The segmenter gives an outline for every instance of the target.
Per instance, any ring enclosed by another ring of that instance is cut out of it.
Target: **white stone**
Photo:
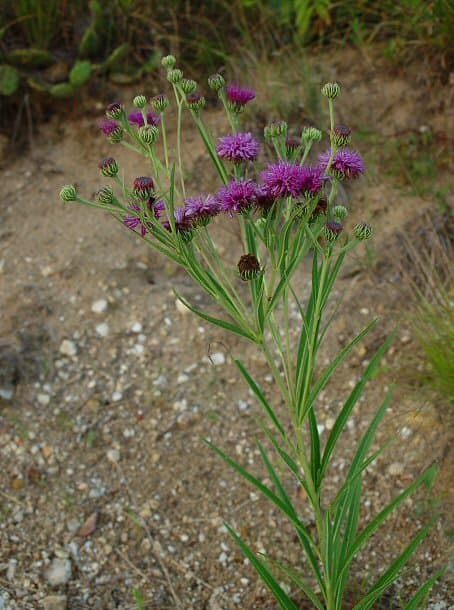
[[[117,449],[109,449],[107,452],[107,459],[112,463],[118,463],[120,459],[120,451]]]
[[[123,395],[121,391],[114,391],[112,395],[112,401],[117,402],[121,401],[123,397]]]
[[[131,327],[131,331],[138,334],[139,333],[141,333],[143,327],[141,323],[137,321],[138,322],[134,322]]]
[[[44,610],[66,610],[67,606],[67,598],[68,597],[64,596],[51,595],[43,598],[41,602]]]
[[[183,373],[183,374],[178,375],[177,380],[177,384],[181,384],[186,382],[189,380],[189,376]]]
[[[94,301],[91,307],[91,311],[98,314],[104,313],[107,309],[108,307],[108,303],[106,299],[101,299]]]
[[[72,573],[72,568],[71,561],[66,558],[59,558],[57,557],[52,560],[45,573],[46,579],[51,586],[56,586],[66,584],[71,579]]]
[[[77,345],[73,341],[66,339],[62,341],[62,342],[59,349],[60,353],[66,356],[72,357],[76,355],[77,353]]]
[[[49,395],[40,393],[40,394],[37,395],[37,399],[40,405],[41,404],[43,406],[47,406],[50,402],[50,397]]]
[[[222,352],[214,352],[209,357],[212,364],[217,365],[221,365],[225,363],[225,354]]]
[[[107,337],[109,333],[109,327],[107,323],[104,322],[97,325],[96,325],[95,329],[97,334],[102,337]]]

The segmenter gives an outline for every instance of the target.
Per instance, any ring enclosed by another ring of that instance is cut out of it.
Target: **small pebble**
[[[66,356],[72,357],[76,355],[77,353],[77,348],[76,343],[70,340],[66,339],[62,341],[62,342],[59,349],[60,353]]]
[[[50,396],[45,394],[40,393],[40,394],[37,395],[37,399],[40,405],[41,404],[42,406],[46,406],[49,404],[50,400]]]
[[[91,307],[91,311],[98,314],[104,313],[107,309],[108,305],[108,303],[106,299],[99,299],[93,303]]]
[[[46,579],[51,586],[55,586],[62,585],[68,583],[71,578],[72,574],[72,568],[71,561],[66,558],[61,558],[56,557],[52,561],[46,570],[45,575]]]
[[[120,391],[114,391],[112,395],[112,400],[113,402],[117,402],[121,401],[123,397],[123,393]]]
[[[97,334],[103,338],[108,336],[109,332],[109,327],[107,323],[104,322],[97,325],[96,325],[95,329]]]
[[[223,352],[213,352],[209,357],[210,360],[213,365],[220,365],[224,364],[226,360],[225,356]]]
[[[402,464],[397,462],[390,464],[387,469],[389,474],[392,476],[397,476],[402,474],[404,470],[404,468]]]
[[[108,461],[112,463],[118,463],[120,459],[120,451],[117,449],[109,449],[106,454],[107,456]]]
[[[66,610],[67,606],[67,600],[66,596],[61,596],[51,595],[43,598],[41,602],[44,610]]]
[[[139,333],[141,333],[142,329],[143,328],[141,323],[137,321],[138,322],[134,322],[131,327],[131,331],[138,334]]]

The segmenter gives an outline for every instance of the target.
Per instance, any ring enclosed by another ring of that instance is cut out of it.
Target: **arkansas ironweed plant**
[[[362,480],[365,470],[385,448],[370,452],[377,430],[392,397],[389,391],[355,449],[354,456],[335,497],[326,498],[327,473],[343,430],[368,381],[372,378],[392,338],[380,346],[342,406],[324,445],[320,438],[317,409],[318,398],[350,351],[377,325],[374,319],[338,353],[320,373],[317,365],[320,348],[330,328],[331,318],[326,316],[328,301],[347,253],[359,243],[371,237],[372,228],[364,222],[356,222],[351,235],[343,228],[348,209],[337,202],[341,183],[357,179],[365,170],[360,153],[348,148],[351,137],[350,129],[335,122],[335,103],[341,92],[338,83],[326,83],[321,91],[328,103],[330,120],[329,145],[315,163],[307,164],[312,146],[323,138],[320,130],[306,126],[298,138],[289,135],[285,120],[270,123],[265,129],[265,141],[274,158],[261,167],[263,145],[251,133],[240,131],[241,117],[245,106],[253,102],[256,92],[237,83],[226,84],[221,74],[214,75],[207,81],[225,109],[232,130],[215,141],[203,119],[204,98],[195,82],[185,78],[172,55],[162,59],[176,106],[176,148],[170,149],[167,125],[169,99],[165,93],[148,100],[142,94],[133,99],[134,110],[129,113],[119,102],[109,105],[101,130],[113,143],[122,145],[150,160],[151,176],[136,177],[131,184],[125,181],[113,156],[99,162],[100,173],[110,182],[100,188],[94,200],[84,199],[71,184],[62,188],[60,195],[64,202],[74,201],[109,212],[129,229],[139,234],[145,242],[178,264],[206,291],[224,314],[218,317],[199,309],[178,294],[178,298],[197,316],[249,341],[263,354],[287,412],[275,407],[241,360],[235,360],[238,370],[264,410],[269,423],[266,433],[274,450],[273,459],[260,443],[258,448],[271,483],[267,485],[209,441],[209,446],[261,493],[291,522],[307,560],[305,572],[295,565],[284,565],[256,552],[227,524],[228,530],[284,610],[297,610],[297,604],[279,583],[284,575],[319,610],[342,610],[352,562],[382,524],[419,487],[430,484],[436,473],[435,465],[426,470],[364,526],[360,527]],[[189,193],[185,181],[182,150],[182,120],[185,112],[191,115],[219,177],[219,189],[214,193]],[[434,522],[433,518],[422,528],[354,605],[355,610],[370,609],[397,577]],[[210,228],[218,215],[224,215],[240,227],[243,251],[236,268],[226,264],[217,247]],[[315,531],[305,522],[282,477],[283,468],[304,491],[313,514]],[[313,259],[309,299],[303,301],[295,286],[295,274],[306,257]],[[418,589],[405,608],[416,610],[441,572],[436,573]],[[291,335],[290,309],[295,303],[301,319],[296,344]],[[248,286],[247,299],[241,287],[243,281]]]

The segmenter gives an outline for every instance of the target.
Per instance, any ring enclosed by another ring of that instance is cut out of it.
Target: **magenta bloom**
[[[242,109],[249,101],[253,100],[256,96],[255,92],[252,88],[244,87],[234,81],[226,87],[226,92],[227,98],[234,108],[238,110]]]
[[[213,195],[209,195],[205,197],[202,194],[197,197],[192,197],[185,200],[186,217],[189,218],[193,225],[199,224],[202,225],[206,225],[212,217],[219,213],[219,203]]]
[[[238,180],[233,180],[227,185],[223,187],[218,191],[217,195],[220,211],[223,212],[232,214],[241,212],[256,204],[257,198],[257,185],[250,179],[242,179]]]
[[[165,204],[164,200],[159,200],[154,203],[153,208],[154,217],[158,220],[159,219],[165,214]]]
[[[336,152],[330,168],[334,176],[339,179],[345,179],[347,180],[356,178],[364,172],[365,168],[363,160],[360,154],[356,150],[341,149]],[[330,158],[331,152],[329,150],[319,156],[319,167],[325,172]]]
[[[308,175],[308,168],[288,162],[280,161],[276,164],[268,164],[266,171],[262,172],[261,177],[269,195],[275,197],[276,199],[289,196],[298,197],[305,190],[305,186],[311,181]]]
[[[137,214],[132,214],[127,216],[123,220],[123,224],[130,229],[133,230],[139,229],[143,238],[148,231],[148,230],[152,228],[152,224],[150,223],[144,224],[143,222]],[[133,206],[129,206],[129,209],[134,212],[140,212],[141,208],[136,204],[131,205]]]
[[[137,109],[132,112],[128,115],[128,119],[129,123],[136,125],[138,127],[144,126],[144,119],[141,110]],[[148,112],[146,116],[147,116],[147,121],[149,125],[158,125],[160,121],[160,116],[156,115],[155,116],[152,112]]]
[[[323,185],[323,170],[319,167],[303,167],[304,172],[302,172],[303,180],[302,190],[305,195],[309,197],[315,195],[322,189]]]
[[[255,204],[258,210],[260,210],[265,216],[269,212],[276,200],[268,191],[267,187],[264,185],[259,185],[256,189],[256,202]]]
[[[119,124],[115,120],[111,119],[106,119],[99,124],[99,127],[104,134],[108,136],[110,136],[119,128]]]
[[[245,133],[237,133],[219,138],[219,143],[216,149],[219,157],[238,163],[245,161],[253,161],[257,158],[259,150],[259,144],[250,132]]]

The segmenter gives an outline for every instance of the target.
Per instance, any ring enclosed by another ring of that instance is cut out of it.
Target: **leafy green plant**
[[[341,91],[338,83],[326,83],[321,92],[327,98],[330,121],[330,145],[315,167],[305,165],[313,144],[323,137],[318,128],[304,128],[300,138],[289,139],[286,121],[275,121],[265,127],[264,134],[277,159],[260,172],[258,163],[259,143],[251,133],[241,131],[240,124],[244,109],[255,97],[255,91],[232,82],[228,87],[220,74],[213,75],[208,82],[225,109],[232,133],[219,139],[217,146],[203,119],[204,98],[197,90],[197,82],[185,78],[172,55],[162,59],[176,104],[176,143],[172,152],[166,127],[168,99],[163,93],[149,101],[142,94],[134,97],[135,112],[128,114],[124,106],[115,102],[106,108],[107,119],[101,128],[112,143],[122,145],[148,159],[154,177],[137,177],[130,188],[121,176],[117,161],[110,156],[99,163],[101,174],[112,181],[99,189],[95,201],[81,197],[73,185],[64,186],[59,195],[64,202],[76,202],[105,211],[140,235],[143,241],[182,267],[212,299],[220,313],[200,309],[176,292],[183,305],[202,319],[251,343],[263,356],[280,394],[277,404],[285,406],[285,413],[275,406],[241,360],[234,359],[239,372],[263,410],[269,425],[264,427],[272,452],[260,443],[256,444],[269,480],[265,483],[209,440],[208,445],[289,520],[308,562],[304,573],[296,566],[277,562],[270,556],[257,554],[230,524],[227,528],[283,610],[298,610],[295,601],[279,583],[282,575],[319,610],[341,610],[344,604],[352,563],[389,517],[415,492],[431,485],[438,469],[435,464],[427,468],[365,524],[361,521],[364,472],[389,445],[374,446],[377,430],[390,404],[393,389],[389,390],[357,444],[350,463],[334,497],[327,493],[328,471],[351,416],[368,383],[375,377],[393,336],[378,347],[352,390],[346,395],[324,444],[318,427],[318,399],[350,352],[375,328],[378,320],[373,320],[320,370],[316,363],[333,318],[326,315],[330,296],[347,254],[370,236],[373,229],[364,223],[356,223],[352,236],[345,233],[343,223],[348,210],[337,202],[341,182],[359,177],[365,169],[360,154],[347,148],[351,131],[335,123],[335,101]],[[191,115],[221,184],[216,194],[188,196],[182,153],[182,128],[185,112]],[[437,516],[431,516],[381,573],[354,602],[354,610],[369,610],[401,575],[402,570],[432,526]],[[239,224],[243,252],[235,270],[221,257],[209,227],[222,212]],[[316,524],[313,532],[291,495],[288,479],[304,491]],[[307,256],[312,260],[309,295],[302,296],[295,285],[296,273]],[[442,570],[415,591],[405,607],[416,608]],[[292,340],[291,329],[295,326],[289,315],[291,305],[296,306],[300,321],[296,343]],[[160,155],[156,144],[160,135],[163,141]]]

